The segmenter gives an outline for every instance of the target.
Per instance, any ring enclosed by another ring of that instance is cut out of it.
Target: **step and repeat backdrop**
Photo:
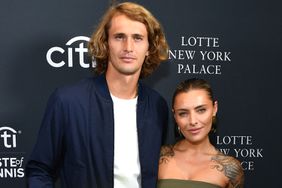
[[[211,84],[219,103],[218,124],[217,134],[214,141],[217,146],[222,152],[233,156],[240,160],[245,172],[245,188],[280,187],[279,179],[281,175],[282,163],[282,151],[280,146],[282,142],[282,57],[282,14],[281,9],[282,5],[280,1],[241,0],[237,1],[199,0],[195,1],[145,0],[133,1],[145,6],[159,19],[163,26],[170,46],[168,61],[163,63],[154,74],[143,81],[161,93],[170,105],[173,91],[177,83],[187,78],[198,77],[207,79]],[[51,0],[47,1],[37,0],[5,0],[0,2],[0,136],[0,188],[16,188],[25,187],[25,165],[34,145],[41,122],[48,98],[55,88],[71,83],[92,75],[91,69],[93,65],[87,53],[87,42],[104,12],[111,2],[103,0]],[[174,125],[171,117],[168,142],[173,142]]]

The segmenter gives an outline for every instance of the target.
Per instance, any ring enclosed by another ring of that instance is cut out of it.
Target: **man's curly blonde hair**
[[[111,25],[111,21],[114,16],[119,14],[126,15],[129,19],[143,23],[146,27],[148,35],[149,49],[149,55],[146,57],[141,70],[140,78],[143,78],[151,74],[159,65],[163,61],[167,60],[168,56],[168,46],[162,27],[157,19],[146,9],[142,6],[135,3],[127,2],[114,5],[112,5],[107,11],[104,15],[101,21],[96,30],[92,35],[88,45],[89,51],[92,57],[96,62],[95,72],[99,74],[104,73],[107,69],[109,53],[108,40],[108,32]]]

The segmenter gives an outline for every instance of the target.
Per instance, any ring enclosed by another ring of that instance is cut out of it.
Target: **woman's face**
[[[194,143],[198,143],[207,139],[208,139],[208,135],[211,129],[212,125],[213,116],[215,116],[217,112],[217,102],[213,102],[210,98],[206,90],[202,89],[192,89],[191,91],[185,92],[180,93],[175,97],[173,109],[174,117],[176,122],[179,127],[181,132],[187,141]]]

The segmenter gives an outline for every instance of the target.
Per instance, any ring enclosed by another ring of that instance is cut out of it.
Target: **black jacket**
[[[113,188],[114,138],[114,127],[113,104],[106,82],[105,76],[101,75],[97,77],[85,79],[78,84],[58,89],[52,94],[48,102],[45,114],[35,147],[26,167],[26,174],[30,188],[48,188],[53,187],[56,179],[59,175],[62,188]],[[157,180],[159,153],[164,133],[167,126],[168,110],[165,100],[155,91],[140,83],[138,90],[137,121],[139,154],[141,169],[141,180],[142,188],[155,188]]]

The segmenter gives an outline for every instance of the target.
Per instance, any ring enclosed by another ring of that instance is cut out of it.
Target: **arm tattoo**
[[[214,168],[221,172],[223,172],[225,176],[229,178],[229,183],[228,188],[243,188],[244,179],[244,175],[243,170],[240,163],[234,158],[230,156],[222,155],[224,154],[219,153],[211,158],[212,162],[213,161],[217,163],[211,167]]]
[[[168,162],[168,158],[171,157],[175,156],[174,155],[173,146],[171,145],[165,145],[167,146],[162,146],[160,154],[160,158],[159,162],[160,164],[165,163],[167,163]]]

